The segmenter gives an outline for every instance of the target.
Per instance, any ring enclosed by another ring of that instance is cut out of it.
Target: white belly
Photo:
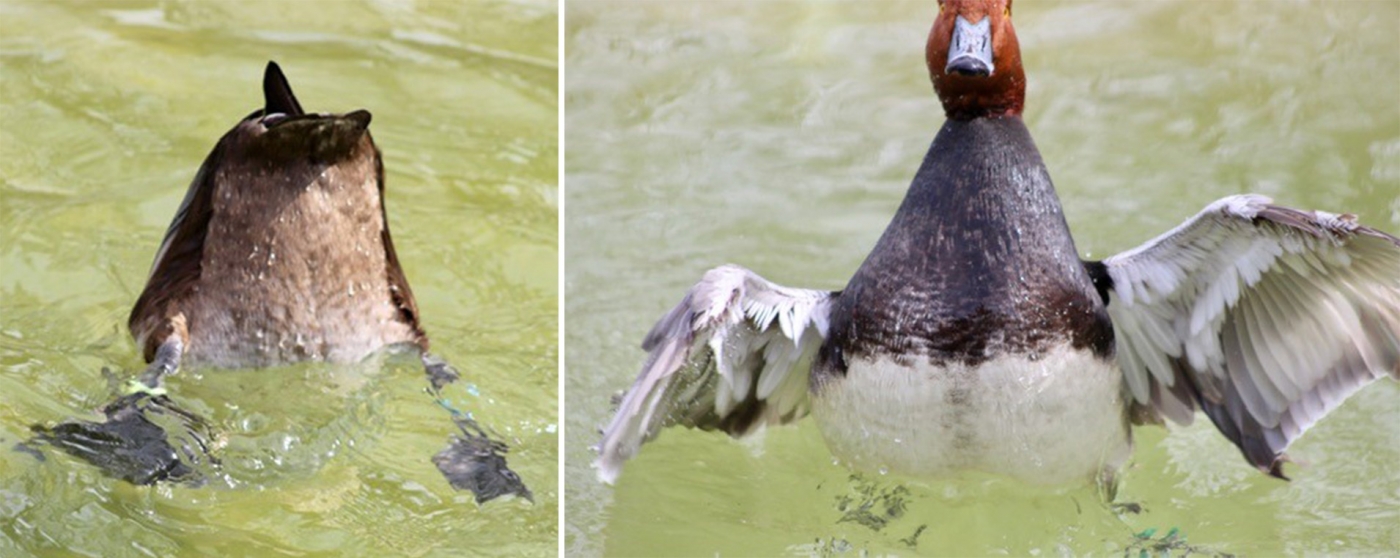
[[[850,467],[920,476],[943,476],[970,469],[1005,475],[1036,483],[1055,484],[1085,481],[1118,469],[1132,451],[1119,368],[1066,345],[1046,352],[1034,360],[1024,356],[1001,357],[972,368],[963,365],[935,366],[917,357],[904,365],[886,357],[875,360],[850,359],[846,376],[823,384],[813,395],[813,412],[831,452]]]

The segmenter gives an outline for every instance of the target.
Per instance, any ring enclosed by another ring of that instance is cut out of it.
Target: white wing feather
[[[726,265],[709,270],[675,307],[656,323],[642,345],[650,353],[638,377],[619,404],[615,415],[603,433],[594,465],[603,481],[612,483],[620,473],[621,466],[665,426],[679,424],[707,429],[721,429],[735,436],[744,436],[762,425],[786,423],[804,416],[808,413],[807,387],[811,361],[827,333],[830,304],[837,293],[781,287],[740,266]]]
[[[1187,423],[1198,404],[1256,467],[1281,477],[1278,465],[1287,446],[1320,418],[1367,383],[1388,374],[1400,378],[1400,239],[1356,223],[1353,216],[1301,211],[1272,205],[1266,196],[1244,195],[1221,199],[1184,224],[1139,247],[1103,261],[1112,285],[1108,309],[1115,326],[1119,362],[1124,372],[1126,388],[1142,409]]]

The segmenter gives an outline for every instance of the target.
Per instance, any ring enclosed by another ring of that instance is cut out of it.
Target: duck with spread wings
[[[740,266],[711,269],[645,337],[647,360],[601,436],[595,465],[603,481],[614,482],[625,462],[664,427],[677,424],[744,436],[764,425],[788,423],[812,413],[832,454],[853,468],[929,476],[977,469],[1044,484],[1112,478],[1131,452],[1131,424],[1191,421],[1199,408],[1257,469],[1282,479],[1287,446],[1349,396],[1377,378],[1400,377],[1400,240],[1346,215],[1287,208],[1255,194],[1218,199],[1188,221],[1141,246],[1098,262],[1080,260],[1047,171],[1022,118],[1026,82],[1008,0],[947,0],[942,2],[925,50],[930,76],[947,116],[890,224],[845,288],[836,292],[779,286]]]

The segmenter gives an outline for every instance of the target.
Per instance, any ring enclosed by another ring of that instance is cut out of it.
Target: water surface
[[[579,555],[979,554],[1125,554],[1148,529],[1158,541],[1174,529],[1200,551],[1245,554],[1385,554],[1400,546],[1400,387],[1384,380],[1351,399],[1292,447],[1294,482],[1284,483],[1257,473],[1203,416],[1188,428],[1140,428],[1118,501],[1142,503],[1143,513],[1118,515],[1090,488],[1037,491],[983,476],[932,482],[851,473],[833,464],[812,421],[770,430],[758,441],[735,442],[720,434],[672,429],[646,447],[613,488],[594,480],[589,447],[609,415],[609,398],[632,381],[644,356],[637,347],[648,328],[710,267],[732,261],[785,285],[839,290],[864,258],[890,218],[943,118],[924,68],[923,47],[937,4],[930,2],[723,3],[569,2],[566,12],[566,410],[567,549]],[[1014,16],[1029,80],[1026,120],[1054,179],[1081,253],[1095,259],[1128,249],[1174,226],[1217,198],[1251,190],[1292,206],[1350,212],[1393,234],[1400,230],[1400,5],[1392,2],[1017,2]]]
[[[0,556],[291,555],[300,556],[554,555],[557,542],[557,8],[553,1],[511,2],[120,2],[0,2]],[[410,358],[361,367],[300,366],[258,371],[184,371],[167,382],[174,399],[211,419],[221,439],[224,469],[208,487],[136,487],[104,477],[88,465],[50,451],[45,462],[9,450],[33,424],[88,417],[112,396],[101,368],[131,375],[144,365],[124,326],[160,240],[196,169],[220,136],[262,103],[261,74],[267,60],[278,60],[305,108],[321,113],[368,109],[387,172],[387,208],[398,251],[435,351],[465,374],[447,395],[513,446],[510,462],[534,490],[535,502],[497,502],[478,508],[469,494],[452,491],[429,460],[454,433],[446,414],[423,391],[422,369]]]

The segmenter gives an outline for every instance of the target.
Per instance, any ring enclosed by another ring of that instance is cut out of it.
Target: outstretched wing
[[[622,399],[613,419],[604,431],[595,463],[602,481],[612,483],[620,473],[621,465],[635,454],[641,444],[654,438],[662,427],[677,424],[705,429],[720,429],[736,437],[751,433],[758,425],[787,423],[808,414],[807,384],[811,362],[827,332],[830,303],[838,293],[781,287],[740,266],[726,265],[709,270],[676,307],[659,320],[646,337],[642,348],[650,353],[638,377]]]
[[[1191,220],[1140,247],[1104,260],[1085,264],[1108,305],[1116,334],[1118,359],[1134,401],[1134,417],[1140,421],[1160,421],[1162,417],[1189,424],[1197,404],[1258,469],[1280,478],[1284,449],[1314,423],[1362,386],[1388,374],[1400,379],[1400,239],[1357,223],[1353,216],[1282,208],[1261,195],[1242,195],[1217,200]]]

